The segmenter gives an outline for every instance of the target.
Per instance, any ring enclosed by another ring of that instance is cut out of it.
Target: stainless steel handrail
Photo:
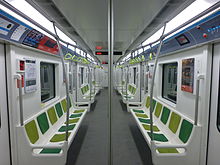
[[[155,61],[153,75],[151,84],[150,97],[150,126],[151,138],[152,142],[154,140],[153,131],[153,96],[154,84],[155,80],[156,72],[158,61],[158,59],[160,52],[163,42],[163,39],[165,38],[162,37],[164,34],[166,28],[166,24],[165,22],[162,34],[160,38],[160,42],[159,46],[157,50]]]
[[[64,55],[61,47],[60,40],[57,33],[55,23],[53,22],[54,31],[56,35],[56,37],[54,38],[56,38],[59,51],[61,59],[61,61],[63,68],[63,75],[65,82],[66,93],[67,105],[66,121],[66,136],[65,140],[68,141],[68,135],[69,119],[69,115],[70,103],[69,90],[69,86],[67,76],[66,67],[65,69]]]
[[[198,125],[199,110],[199,96],[200,84],[200,80],[204,79],[204,75],[199,75],[197,76],[196,85],[196,91],[195,106],[195,114],[194,125]]]
[[[19,83],[18,82],[19,86],[19,103],[20,117],[20,125],[23,126],[24,125],[23,112],[23,102],[22,87],[22,75],[20,74],[16,74],[14,77]]]

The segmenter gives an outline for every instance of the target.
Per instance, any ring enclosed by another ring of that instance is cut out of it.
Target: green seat
[[[172,112],[171,117],[169,124],[169,128],[173,133],[177,133],[176,132],[179,126],[181,118],[179,115],[174,112]]]
[[[64,133],[62,134],[56,134],[51,138],[50,142],[60,142],[65,141],[66,137],[66,134]],[[69,137],[71,133],[69,131],[68,136]]]
[[[69,117],[72,118],[76,118],[81,117],[83,113],[78,113],[80,114],[73,114]]]
[[[80,118],[74,118],[69,120],[69,124],[77,123],[78,122]],[[66,125],[66,122],[65,123]]]
[[[146,107],[147,109],[150,108],[150,97],[148,95],[146,103]],[[153,99],[153,111],[154,109],[156,104],[156,100]]]
[[[25,125],[25,130],[28,137],[31,143],[34,144],[38,141],[39,137],[39,136],[35,120],[33,120],[31,121],[26,124]]]
[[[49,130],[49,125],[47,117],[45,112],[43,113],[37,117],[37,121],[42,134],[45,134],[43,133],[47,132],[48,128]]]
[[[59,118],[62,117],[63,113],[62,108],[60,103],[57,103],[55,106],[57,114]]]
[[[168,139],[162,134],[153,133],[154,140],[157,141],[164,142],[168,142]],[[151,137],[152,134],[149,132],[147,132],[150,137]]]
[[[150,106],[150,97],[148,95],[146,103],[146,108],[149,108]]]
[[[86,88],[82,87],[81,88],[82,95],[84,95],[85,91],[85,89]]]
[[[64,98],[61,102],[62,107],[64,112],[66,113],[67,111],[67,100],[65,99]]]
[[[143,114],[135,113],[136,116],[142,118],[147,118],[149,117],[145,114]]]
[[[80,110],[75,110],[74,113],[82,113],[86,110],[84,109]]]
[[[136,92],[136,88],[134,87],[133,87],[133,94],[134,96]]]
[[[143,123],[150,124],[150,122],[151,124],[150,119],[146,119],[138,118],[139,121]]]
[[[133,112],[138,113],[144,113],[144,111],[142,110],[133,109]]]
[[[61,132],[65,132],[67,127],[65,126],[63,126],[57,131]],[[68,131],[73,130],[75,128],[75,124],[71,125],[68,126]]]
[[[47,112],[50,122],[52,125],[56,123],[58,119],[57,118],[54,107],[51,107]]]
[[[43,148],[45,149],[41,150],[40,154],[59,154],[61,151],[61,149],[55,148],[51,149],[53,148]]]
[[[157,149],[159,153],[179,153],[177,149],[175,148],[159,148]]]
[[[193,124],[188,121],[184,119],[182,122],[179,135],[179,139],[184,143],[186,143],[188,140],[192,132],[193,126]]]
[[[166,107],[163,107],[163,110],[162,114],[161,119],[160,119],[162,123],[166,125],[167,122],[170,114],[170,110]]]
[[[157,103],[155,113],[154,113],[157,118],[159,118],[159,117],[161,113],[162,107],[162,103],[161,105],[158,101]]]
[[[142,124],[142,126],[143,126],[145,130],[150,131],[150,125]],[[155,132],[159,132],[160,131],[158,127],[157,126],[153,126],[153,131]]]

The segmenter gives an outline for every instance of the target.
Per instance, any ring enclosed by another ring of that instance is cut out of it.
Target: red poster
[[[50,37],[44,36],[40,42],[39,43],[39,44],[37,48],[44,51],[54,54],[58,54],[58,49],[57,42],[55,40],[48,38]]]
[[[193,93],[194,79],[194,58],[189,58],[191,59],[186,59],[182,60],[182,79],[181,90],[187,92]]]

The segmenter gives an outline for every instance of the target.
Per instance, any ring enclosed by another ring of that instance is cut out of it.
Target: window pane
[[[163,84],[162,97],[176,103],[177,87],[177,69],[178,65],[175,61],[175,63],[164,64],[163,67]]]
[[[133,71],[134,75],[134,81],[133,81],[135,85],[136,83],[136,71],[137,73],[136,68],[133,68],[134,73]]]
[[[84,82],[83,77],[84,79],[83,75],[84,77],[84,68],[80,68],[81,78],[81,84],[85,83]]]
[[[149,69],[148,65],[146,65],[146,69],[145,78],[145,87],[146,85],[145,93],[149,92],[148,91],[148,79]]]
[[[55,65],[53,64],[41,62],[40,65],[40,72],[41,88],[41,102],[45,102],[55,97]]]

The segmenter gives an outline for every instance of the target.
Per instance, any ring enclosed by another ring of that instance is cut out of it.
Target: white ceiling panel
[[[162,26],[164,22],[172,18],[176,15],[191,3],[194,1],[192,0],[115,0],[114,3],[115,48],[116,51],[120,51],[127,52],[139,44],[145,39]],[[95,53],[95,46],[103,46],[104,49],[107,50],[108,32],[107,28],[108,18],[108,11],[107,0],[26,0],[31,4],[44,15],[48,16],[57,22],[63,27],[64,31],[71,28],[67,26],[71,26],[72,31],[69,30],[68,34],[75,36],[76,40],[79,44],[89,46],[87,47]],[[77,40],[77,34],[78,36],[81,40]]]

